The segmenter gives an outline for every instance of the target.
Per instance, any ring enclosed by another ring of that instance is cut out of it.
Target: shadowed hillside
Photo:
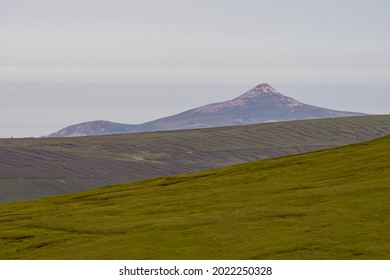
[[[390,136],[384,138],[345,147],[274,159],[270,159],[189,175],[157,178],[124,185],[101,188],[82,193],[11,204],[0,205],[0,259],[7,259],[386,259],[390,259]]]
[[[364,141],[390,134],[390,116],[363,116],[343,118],[311,120],[204,129],[142,133],[106,136],[66,138],[14,139],[0,139],[0,202],[16,201],[85,190],[100,186],[131,182],[152,177],[192,172],[216,168],[261,159],[302,153]]]

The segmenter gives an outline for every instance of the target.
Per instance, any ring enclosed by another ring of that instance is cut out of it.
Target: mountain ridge
[[[136,125],[117,123],[106,121],[97,121],[85,122],[69,126],[49,135],[48,137],[67,137],[82,136],[114,134],[183,129],[202,128],[249,124],[254,124],[281,121],[308,119],[341,117],[365,115],[366,114],[355,112],[339,111],[306,104],[299,101],[291,97],[285,96],[266,83],[261,83],[243,94],[231,100],[209,104],[205,105],[176,114]]]

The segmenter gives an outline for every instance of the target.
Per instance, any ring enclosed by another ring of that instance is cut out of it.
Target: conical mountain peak
[[[284,96],[268,84],[266,83],[261,83],[247,92],[235,99],[235,100],[239,100],[251,98],[256,98],[262,96],[271,96],[275,95],[280,96]]]
[[[235,99],[206,105],[185,111],[181,113],[137,125],[129,125],[97,121],[90,123],[78,124],[61,130],[48,136],[55,137],[108,134],[132,132],[139,132],[199,128],[261,123],[279,121],[320,118],[326,118],[363,115],[361,113],[338,111],[314,106],[302,103],[290,97],[283,95],[266,83],[261,83]]]
[[[272,87],[268,84],[266,83],[262,83],[258,85],[251,90],[253,90],[259,92],[264,92],[277,93],[281,94]]]

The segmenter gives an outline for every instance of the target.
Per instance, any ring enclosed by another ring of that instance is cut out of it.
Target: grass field
[[[370,140],[390,133],[390,115],[385,116],[369,116],[285,122],[217,128],[130,134],[106,136],[69,138],[9,139],[0,139],[0,203],[24,200],[59,194],[81,191],[101,186],[131,182],[154,177],[200,171],[268,158],[297,154]]]
[[[7,259],[390,259],[390,136],[373,141],[298,155],[264,160],[193,174],[151,179],[129,184],[101,188],[80,193],[23,202],[0,205],[0,259]]]

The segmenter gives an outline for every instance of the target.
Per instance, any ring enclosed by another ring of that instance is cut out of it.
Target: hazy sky
[[[390,113],[390,15],[390,1],[368,0],[319,1],[299,0],[190,0],[0,0],[0,137],[21,137],[46,135],[71,124],[100,119],[133,124],[144,122],[208,103],[232,99],[260,83],[266,82],[284,94],[310,104],[337,109],[375,113]]]

